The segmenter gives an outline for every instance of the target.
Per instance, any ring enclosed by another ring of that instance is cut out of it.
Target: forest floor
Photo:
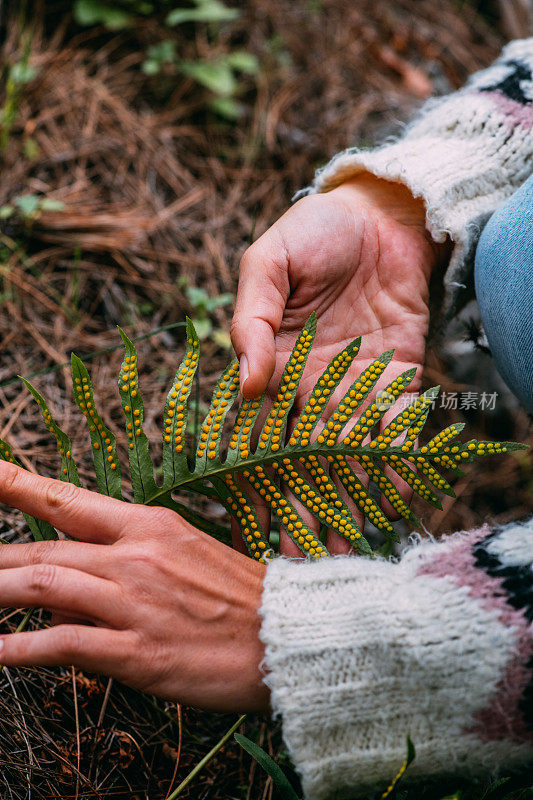
[[[237,48],[256,55],[260,68],[256,76],[239,78],[240,121],[225,121],[206,107],[206,90],[166,66],[155,78],[141,69],[146,49],[168,35],[154,17],[119,32],[77,27],[68,11],[71,3],[30,3],[23,19],[15,4],[0,7],[0,69],[27,61],[35,73],[14,92],[0,86],[0,108],[11,104],[11,123],[0,144],[0,208],[19,196],[45,197],[62,205],[0,221],[0,437],[9,440],[25,467],[51,476],[57,473],[57,454],[36,406],[15,376],[31,377],[73,439],[83,484],[94,488],[89,446],[74,409],[67,366],[71,351],[90,356],[95,392],[113,430],[120,430],[120,405],[115,384],[122,356],[116,327],[119,323],[138,344],[146,429],[156,457],[163,399],[181,356],[185,314],[210,319],[212,330],[203,345],[200,405],[207,405],[214,381],[229,359],[229,326],[237,281],[239,259],[251,239],[261,234],[286,209],[294,192],[311,181],[315,168],[350,143],[366,147],[396,132],[430,93],[442,94],[461,86],[470,73],[491,63],[505,40],[495,11],[449,0],[400,0],[378,3],[367,0],[249,0],[240,4],[240,16],[213,36],[203,29],[177,29],[172,34],[182,58],[221,57]],[[235,720],[236,715],[215,715],[174,706],[75,670],[4,670],[0,695],[0,769],[7,798],[121,798],[163,800]],[[488,356],[467,342],[473,328],[468,313],[445,344],[430,347],[423,386],[441,384],[443,393],[498,392],[495,409],[435,407],[430,434],[454,421],[467,421],[471,436],[533,442],[532,422],[500,383]],[[533,467],[528,454],[480,462],[456,483],[457,499],[446,501],[443,513],[422,513],[423,525],[437,535],[489,521],[506,522],[532,511]],[[273,796],[271,783],[234,742],[228,744],[181,796],[201,800],[267,800]],[[277,726],[261,718],[249,718],[245,732],[287,765]],[[7,542],[24,540],[28,535],[21,517],[5,508],[0,525],[0,537]],[[2,617],[3,629],[16,626],[21,613],[11,611]],[[206,510],[216,518],[221,509],[214,506]]]

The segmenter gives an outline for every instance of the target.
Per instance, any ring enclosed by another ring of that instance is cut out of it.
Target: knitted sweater
[[[400,563],[343,556],[315,563],[296,563],[279,558],[268,566],[263,595],[261,635],[266,647],[265,664],[274,712],[282,714],[285,742],[301,775],[307,800],[358,796],[386,785],[404,760],[406,735],[410,735],[418,753],[406,776],[413,778],[439,773],[476,776],[533,763],[533,524],[532,520],[491,533],[486,529],[451,536],[441,543],[427,543],[411,548]],[[426,202],[428,230],[437,242],[450,235],[455,247],[445,278],[447,316],[466,299],[475,246],[486,219],[533,172],[533,38],[510,43],[493,66],[473,76],[464,89],[446,98],[430,101],[397,142],[367,152],[349,148],[317,173],[311,192],[327,191],[359,172],[369,171],[388,180],[401,181]]]
[[[449,234],[455,245],[444,280],[446,292],[442,313],[445,321],[471,296],[473,259],[477,242],[484,225],[495,209],[517,189],[533,171],[533,38],[514,41],[505,47],[500,58],[490,67],[473,75],[463,89],[451,95],[427,102],[419,115],[396,142],[373,150],[349,149],[337,155],[317,173],[313,184],[304,193],[327,191],[359,173],[367,171],[385,179],[405,183],[415,196],[423,197],[427,210],[427,228],[435,241],[443,242]]]
[[[302,778],[307,800],[355,797],[386,787],[405,759],[407,733],[416,747],[416,757],[405,779],[444,773],[474,777],[533,764],[533,519],[526,523],[511,525],[491,533],[487,527],[411,547],[400,562],[343,556],[299,564],[280,558],[268,566],[264,587],[261,635],[266,647],[265,659],[274,712],[282,715],[284,739]]]

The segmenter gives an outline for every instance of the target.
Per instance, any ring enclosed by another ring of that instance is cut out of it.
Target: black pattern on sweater
[[[522,610],[529,621],[533,622],[533,570],[531,566],[516,566],[504,565],[497,556],[487,550],[486,545],[499,537],[500,531],[494,531],[474,546],[473,553],[476,560],[476,565],[484,570],[492,577],[502,579],[502,587],[506,590],[508,601],[515,609]],[[533,653],[526,664],[531,676],[520,701],[520,709],[528,729],[533,731]]]

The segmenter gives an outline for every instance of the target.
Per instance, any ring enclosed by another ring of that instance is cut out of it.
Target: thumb
[[[239,271],[239,282],[235,310],[231,327],[231,337],[234,349],[240,361],[241,389],[246,400],[256,397],[264,392],[274,371],[276,361],[275,338],[281,324],[287,299],[290,292],[288,271],[289,267],[288,252],[281,239],[273,231],[268,231],[248,249],[241,260]]]

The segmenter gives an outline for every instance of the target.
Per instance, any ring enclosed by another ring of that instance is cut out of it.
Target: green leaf
[[[233,98],[229,97],[212,97],[209,102],[209,107],[212,111],[228,120],[234,121],[239,119],[243,114],[243,106]]]
[[[237,83],[232,70],[226,62],[222,58],[215,61],[182,61],[180,67],[181,71],[217,95],[230,96],[234,93],[237,87]]]
[[[385,800],[385,798],[389,797],[396,785],[403,775],[408,767],[416,757],[416,751],[413,743],[408,734],[407,739],[407,756],[399,771],[385,792],[381,795],[381,800]]]
[[[149,76],[157,75],[161,69],[161,63],[155,60],[151,59],[146,59],[141,66],[143,73]]]
[[[258,74],[259,70],[259,63],[256,56],[254,54],[244,51],[233,51],[226,56],[226,61],[233,69],[252,75]]]
[[[216,478],[211,480],[221,502],[229,513],[234,518],[238,525],[244,542],[250,555],[263,563],[271,559],[273,554],[269,541],[265,536],[252,501],[248,497],[242,488],[231,475],[226,475],[224,480]]]
[[[316,314],[313,312],[308,319],[302,331],[299,335],[282,374],[274,401],[260,433],[258,445],[258,451],[275,452],[281,450],[289,413],[292,407],[314,338],[316,331]]]
[[[211,333],[213,328],[211,320],[208,318],[200,319],[202,318],[194,318],[193,322],[197,333],[198,338],[202,341],[209,337]]]
[[[121,472],[116,447],[116,440],[113,434],[105,425],[95,406],[92,383],[88,372],[84,364],[73,352],[71,358],[74,397],[77,404],[88,423],[98,489],[100,493],[119,499],[123,499],[121,489]]]
[[[59,211],[64,209],[65,205],[63,202],[49,198],[45,198],[41,199],[39,203],[39,209],[43,211]]]
[[[187,320],[187,348],[166,400],[163,433],[163,487],[157,487],[143,425],[143,405],[139,393],[136,349],[127,336],[120,331],[126,350],[120,373],[119,389],[126,418],[131,477],[136,502],[169,507],[202,529],[227,540],[228,530],[212,524],[172,496],[176,491],[197,494],[219,503],[236,519],[250,556],[263,563],[272,557],[271,543],[279,539],[277,526],[269,536],[262,530],[251,496],[250,486],[288,536],[308,556],[319,559],[330,555],[322,542],[328,528],[343,535],[362,554],[372,554],[345,498],[345,491],[366,518],[385,534],[387,541],[379,552],[388,556],[399,536],[371,494],[377,488],[403,517],[416,526],[418,521],[385,471],[389,467],[425,501],[439,508],[440,500],[432,488],[453,495],[453,489],[435,465],[457,472],[463,461],[523,449],[525,445],[457,440],[463,426],[452,424],[421,446],[416,443],[439,387],[429,389],[401,412],[373,439],[370,435],[409,384],[415,370],[404,371],[370,401],[369,395],[392,359],[393,350],[376,358],[353,382],[316,438],[317,426],[334,392],[356,358],[360,342],[356,339],[332,359],[313,388],[288,442],[284,441],[286,427],[316,331],[316,316],[312,314],[298,337],[281,377],[277,392],[265,418],[260,414],[264,397],[243,401],[232,424],[226,451],[223,434],[227,416],[239,392],[239,364],[235,359],[219,378],[201,429],[194,438],[195,457],[186,458],[185,448],[191,389],[199,359],[199,336],[191,320]],[[73,355],[73,372],[76,400],[89,422],[99,489],[120,498],[120,480],[115,441],[96,410],[89,376],[83,364]],[[54,433],[62,458],[62,479],[80,483],[70,452],[70,439],[57,427],[42,397],[26,382],[42,410],[46,425]],[[367,490],[354,472],[354,462],[365,470],[374,486]],[[201,288],[190,296],[206,310],[212,300]],[[321,527],[318,535],[298,510],[302,503]],[[257,438],[258,448],[253,452],[252,439]],[[45,535],[34,527],[34,536]]]
[[[152,59],[160,63],[173,63],[175,60],[177,55],[176,46],[176,42],[173,40],[162,40],[162,41],[149,47],[146,52],[149,59]]]
[[[102,24],[111,30],[118,30],[127,27],[133,23],[134,19],[131,15],[126,12],[106,3],[95,0],[76,0],[73,9],[74,17],[77,23],[84,26],[88,26]]]
[[[0,207],[0,220],[3,219],[7,219],[12,216],[15,210],[13,206],[9,205],[4,205]]]
[[[23,515],[29,527],[35,541],[48,540],[53,540],[58,538],[56,531],[50,523],[36,518],[23,512]],[[0,460],[16,464],[17,466],[22,467],[20,463],[14,456],[11,446],[0,438]]]
[[[38,404],[40,408],[45,425],[55,438],[58,450],[61,457],[61,467],[60,480],[72,483],[77,486],[81,486],[77,468],[71,454],[71,441],[67,434],[62,431],[54,420],[44,399],[26,378],[19,376]]]
[[[199,338],[192,321],[186,317],[186,351],[174,378],[172,386],[167,396],[164,410],[163,447],[163,487],[173,485],[179,477],[189,474],[185,450],[185,438],[188,416],[188,403],[198,365],[200,351]]]
[[[39,207],[39,200],[38,196],[31,194],[15,197],[14,202],[15,206],[19,209],[23,216],[28,217],[36,213]]]
[[[165,24],[171,27],[188,22],[196,22],[217,23],[231,21],[239,17],[239,12],[237,9],[229,8],[217,0],[203,0],[203,2],[196,3],[196,8],[177,8],[172,10],[166,17]]]
[[[235,359],[228,366],[218,381],[214,390],[209,410],[202,424],[197,445],[195,475],[200,476],[205,472],[210,462],[219,463],[220,443],[225,419],[239,391],[239,362]]]
[[[19,62],[12,66],[9,73],[10,77],[15,84],[22,85],[32,82],[37,76],[39,72],[37,68],[24,62]]]
[[[260,747],[245,736],[237,733],[233,735],[238,744],[252,756],[267,773],[270,776],[280,795],[283,800],[299,800],[295,791],[287,778],[281,769],[271,757]]]
[[[126,431],[128,438],[128,447],[129,463],[135,503],[147,503],[158,490],[154,477],[153,465],[149,452],[149,443],[143,428],[143,402],[140,394],[137,367],[137,352],[133,343],[120,327],[119,331],[125,347],[125,356],[121,366],[118,383],[122,406],[126,419]]]

